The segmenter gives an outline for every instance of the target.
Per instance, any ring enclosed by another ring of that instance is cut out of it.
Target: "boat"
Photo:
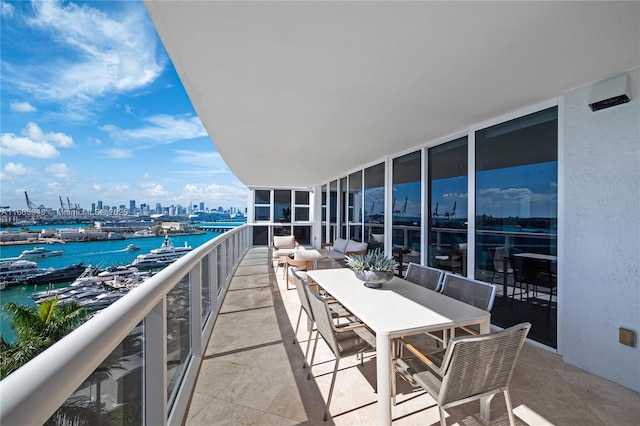
[[[146,265],[162,264],[166,265],[173,262],[193,250],[193,247],[188,246],[186,242],[184,247],[175,247],[172,243],[170,238],[166,236],[160,248],[153,249],[148,253],[139,255],[132,261],[131,266]],[[151,262],[157,262],[155,263],[149,263]]]
[[[127,251],[135,251],[140,250],[140,246],[135,244],[130,244],[124,249]]]
[[[46,270],[39,268],[36,262],[22,259],[24,260],[6,261],[0,262],[0,282],[5,282],[6,284],[19,283],[27,279],[28,278],[41,273],[46,272]]]
[[[37,274],[30,277],[24,281],[28,284],[35,284],[33,285],[43,284],[65,282],[70,282],[76,279],[85,272],[86,268],[83,262],[79,262],[81,263],[69,265],[65,267]]]
[[[65,252],[62,250],[49,250],[42,247],[35,247],[30,250],[25,250],[20,254],[19,259],[33,259],[51,257],[56,256],[60,256]]]
[[[7,284],[3,281],[1,282],[0,283],[0,291],[5,290],[7,286]]]

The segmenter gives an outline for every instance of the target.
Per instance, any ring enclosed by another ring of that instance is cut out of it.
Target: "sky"
[[[206,208],[245,208],[247,204],[247,189],[229,170],[202,125],[141,1],[1,1],[0,153],[0,205],[16,209],[26,209],[25,190],[34,204],[57,209],[60,205],[59,198],[86,209],[99,201],[111,206],[147,203],[154,209],[156,203],[187,206],[204,202]]]

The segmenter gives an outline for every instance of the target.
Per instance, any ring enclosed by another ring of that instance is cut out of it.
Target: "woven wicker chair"
[[[509,392],[509,385],[515,369],[518,356],[531,327],[530,323],[522,323],[498,332],[478,336],[458,337],[451,340],[443,356],[442,364],[438,367],[433,363],[429,364],[429,370],[414,374],[413,379],[421,386],[436,400],[440,414],[440,425],[446,426],[444,409],[502,392],[505,400],[510,425],[515,425]]]
[[[317,331],[311,361],[309,368],[308,379],[310,379],[312,366],[316,351],[319,335],[325,341],[336,358],[329,392],[324,415],[325,422],[328,417],[332,395],[338,370],[340,358],[356,355],[362,356],[365,352],[372,352],[376,350],[364,339],[359,335],[366,330],[366,325],[358,322],[338,325],[335,324],[332,318],[332,313],[326,300],[316,293],[312,291],[308,285],[305,285],[314,317],[316,321]],[[359,329],[360,333],[356,333],[355,329]]]
[[[411,261],[408,265],[405,277],[406,280],[422,286],[434,291],[439,291],[441,287],[443,276],[444,278],[444,271],[412,262]]]

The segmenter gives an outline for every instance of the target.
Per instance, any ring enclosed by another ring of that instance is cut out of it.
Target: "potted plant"
[[[393,276],[394,272],[398,265],[394,258],[387,257],[378,247],[374,250],[370,250],[366,255],[349,255],[345,256],[345,264],[353,270],[357,278],[364,281],[366,287],[377,288],[381,287],[383,283],[389,281]]]

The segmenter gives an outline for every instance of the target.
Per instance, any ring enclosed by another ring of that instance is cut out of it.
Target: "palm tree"
[[[11,302],[5,304],[4,311],[13,315],[10,326],[16,336],[16,343],[6,341],[4,337],[0,337],[0,379],[5,377],[35,357],[47,348],[52,345],[85,321],[87,317],[87,312],[74,301],[63,306],[59,305],[57,299],[45,300],[37,307],[22,305]]]

